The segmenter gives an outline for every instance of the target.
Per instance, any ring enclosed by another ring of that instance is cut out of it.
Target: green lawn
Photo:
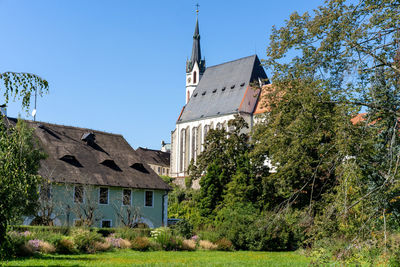
[[[293,267],[298,266],[308,266],[310,260],[307,258],[294,252],[250,252],[246,251],[232,252],[208,251],[184,252],[167,252],[163,251],[149,252],[139,252],[131,250],[118,250],[120,251],[109,252],[90,255],[83,254],[77,255],[50,255],[14,260],[5,262],[5,266],[136,266],[225,266],[289,266]]]

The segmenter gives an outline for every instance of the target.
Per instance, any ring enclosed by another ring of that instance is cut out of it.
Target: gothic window
[[[185,138],[186,132],[185,134],[185,129],[183,129],[181,130],[180,141],[180,148],[179,167],[180,172],[183,172],[184,170],[184,166],[185,148]]]
[[[192,133],[192,139],[191,137],[192,142],[191,151],[192,153],[191,158],[194,160],[196,160],[196,144],[197,142],[196,137],[197,133],[197,129],[198,128],[194,127],[192,129],[191,135]]]
[[[196,83],[197,79],[197,75],[196,71],[194,71],[193,76],[193,83]]]

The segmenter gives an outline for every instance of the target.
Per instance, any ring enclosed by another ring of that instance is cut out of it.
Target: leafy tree
[[[228,122],[229,131],[222,129],[210,130],[206,138],[204,150],[199,156],[195,165],[190,165],[190,170],[191,176],[195,179],[200,179],[200,194],[198,203],[198,207],[201,215],[205,217],[211,218],[216,215],[216,209],[228,205],[237,201],[242,201],[249,202],[261,208],[260,202],[263,196],[263,177],[268,174],[268,168],[259,160],[250,158],[249,154],[252,148],[249,143],[249,135],[243,131],[249,126],[241,116],[236,116],[235,119]]]
[[[42,179],[37,175],[40,160],[44,158],[44,154],[39,149],[33,137],[33,130],[29,128],[24,122],[19,121],[15,127],[6,127],[4,120],[0,124],[0,244],[5,244],[5,237],[8,224],[18,219],[24,214],[31,214],[35,211],[38,195],[38,184]]]
[[[30,213],[34,211],[33,206],[37,199],[37,186],[40,180],[37,174],[40,159],[44,156],[38,149],[33,137],[33,133],[22,122],[18,122],[15,127],[10,127],[3,118],[0,124],[0,209],[0,256],[3,258],[6,244],[6,230],[8,224],[25,213]],[[7,104],[10,99],[15,100],[21,100],[21,107],[28,110],[32,93],[37,92],[40,96],[48,91],[48,82],[36,75],[29,73],[5,72],[0,74],[0,89],[3,89],[4,102],[3,107]]]
[[[380,219],[389,210],[393,212],[391,216],[398,216],[397,201],[399,194],[399,151],[398,134],[400,71],[399,27],[400,15],[400,5],[398,1],[384,0],[352,1],[340,0],[327,0],[324,5],[319,7],[312,12],[303,14],[293,13],[282,28],[274,28],[267,51],[268,58],[263,62],[273,70],[274,92],[268,100],[272,110],[265,124],[255,131],[255,152],[268,155],[277,168],[277,173],[271,176],[271,186],[278,203],[289,203],[300,208],[308,203],[324,215],[332,229],[345,229],[353,241],[364,236],[360,232],[383,228]],[[353,126],[350,120],[362,109],[367,113],[362,122]]]

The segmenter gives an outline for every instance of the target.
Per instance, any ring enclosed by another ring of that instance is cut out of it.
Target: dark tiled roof
[[[48,155],[47,159],[43,160],[38,174],[54,182],[65,183],[75,183],[97,185],[123,187],[146,189],[153,189],[170,190],[170,188],[145,162],[141,160],[141,156],[129,145],[122,135],[108,133],[89,129],[59,125],[40,122],[26,121],[29,126],[33,128],[41,146]],[[83,135],[89,133],[93,133],[95,138],[94,142],[89,142],[82,139]],[[16,119],[9,119],[12,124],[16,123]],[[133,165],[141,167],[135,169],[131,167]]]
[[[257,56],[253,55],[236,60],[207,68],[193,94],[182,113],[177,122],[180,123],[204,118],[242,112],[252,113],[255,108],[260,90],[253,90],[249,85],[253,82],[258,81],[258,77],[262,80],[267,80],[267,76]]]
[[[140,156],[142,160],[148,164],[158,165],[166,167],[170,167],[170,153],[168,152],[163,152],[159,150],[155,150],[139,147],[136,151]]]

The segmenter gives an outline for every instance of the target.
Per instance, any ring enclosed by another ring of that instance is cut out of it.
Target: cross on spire
[[[199,11],[199,7],[200,5],[198,3],[194,6],[196,6],[196,13],[198,16]]]

